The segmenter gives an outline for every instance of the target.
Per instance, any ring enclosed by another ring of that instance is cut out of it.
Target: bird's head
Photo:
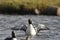
[[[12,33],[12,38],[16,38],[15,32],[13,30]]]
[[[30,24],[32,24],[32,21],[29,17],[28,22]]]

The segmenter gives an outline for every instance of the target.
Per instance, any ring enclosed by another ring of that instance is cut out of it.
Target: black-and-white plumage
[[[13,30],[11,36],[12,34],[12,37],[8,37],[4,40],[17,40],[16,36],[14,32]]]
[[[28,21],[29,25],[26,30],[26,34],[31,36],[35,36],[36,34],[36,32],[32,24],[32,22],[30,18]]]
[[[43,24],[39,24],[35,27],[32,23],[31,19],[28,19],[28,24],[29,22],[28,28],[25,24],[23,27],[22,26],[20,30],[21,30],[25,31],[26,35],[34,36],[41,30],[48,30],[50,29]]]

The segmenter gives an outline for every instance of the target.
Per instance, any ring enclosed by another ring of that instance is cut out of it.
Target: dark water
[[[31,16],[27,15],[23,16],[19,15],[14,15],[16,16],[10,15],[0,15],[0,40],[3,40],[7,37],[11,36],[11,30],[12,32],[11,28],[15,27],[19,27],[23,24],[29,25],[28,24],[28,19],[31,18],[33,22],[33,25],[35,23],[36,24],[40,24],[38,23],[44,24],[49,28],[51,29],[49,30],[40,31],[38,34],[40,36],[36,36],[30,39],[33,40],[60,40],[60,17],[56,16],[37,16],[29,15]],[[25,38],[25,32],[21,31],[22,30],[18,30],[16,31],[15,29],[15,32],[18,39],[19,40],[22,38]]]

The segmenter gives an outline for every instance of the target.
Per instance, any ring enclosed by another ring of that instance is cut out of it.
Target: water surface
[[[0,15],[0,40],[3,40],[7,37],[11,36],[11,30],[12,32],[11,28],[12,28],[16,27],[14,28],[19,27],[23,24],[28,25],[28,19],[31,18],[33,22],[33,24],[40,24],[38,23],[44,24],[49,28],[51,29],[49,30],[40,31],[37,36],[36,36],[30,39],[33,40],[60,40],[60,17],[58,16],[41,16],[27,15],[22,16],[20,15]],[[25,33],[24,31],[19,30],[15,30],[16,35],[18,39],[19,40],[22,38],[26,38]]]

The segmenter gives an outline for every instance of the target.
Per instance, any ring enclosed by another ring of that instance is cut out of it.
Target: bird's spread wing
[[[48,30],[50,29],[43,24],[35,24],[37,25],[33,25],[37,33],[41,30]]]
[[[27,27],[25,24],[21,24],[23,25],[17,25],[14,27],[10,29],[13,30],[17,30],[15,31],[20,30],[26,31]]]
[[[25,25],[21,25],[23,26],[19,29],[26,32],[27,26]]]
[[[37,32],[39,32],[41,30],[49,30],[49,29],[46,25],[42,24],[38,24]]]
[[[18,25],[17,25],[12,28],[10,29],[13,30],[20,30],[21,27]]]

